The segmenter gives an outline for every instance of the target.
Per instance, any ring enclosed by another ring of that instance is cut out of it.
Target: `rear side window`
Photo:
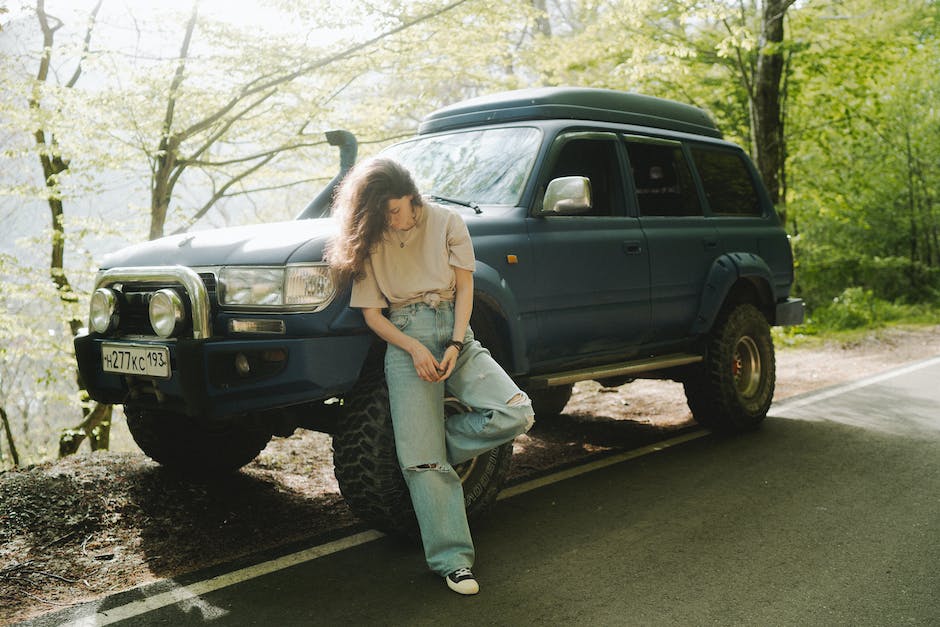
[[[762,208],[753,179],[741,153],[695,147],[691,147],[692,157],[702,182],[707,201],[712,213],[716,215],[737,216],[762,216]]]
[[[671,142],[665,143],[627,140],[626,144],[636,191],[640,216],[702,216],[702,210],[689,168],[680,145]]]

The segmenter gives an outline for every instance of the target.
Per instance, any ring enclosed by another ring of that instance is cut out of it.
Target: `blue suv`
[[[776,381],[771,326],[801,323],[804,303],[790,296],[794,266],[789,242],[752,162],[741,148],[725,140],[705,111],[681,103],[629,93],[587,88],[538,88],[468,100],[434,111],[421,122],[416,136],[382,151],[407,166],[431,199],[460,209],[472,235],[477,261],[472,329],[533,399],[538,421],[561,414],[576,381],[594,380],[613,386],[640,376],[681,380],[695,421],[712,429],[735,432],[757,427],[769,409]],[[89,333],[74,340],[79,368],[90,395],[99,402],[123,404],[132,436],[145,453],[164,465],[195,474],[237,469],[252,460],[274,435],[288,435],[300,426],[332,433],[336,476],[351,508],[367,522],[388,530],[412,530],[415,520],[395,456],[382,364],[383,346],[348,305],[348,291],[338,291],[321,253],[335,226],[328,216],[333,189],[355,160],[357,148],[353,135],[339,130],[326,135],[340,151],[340,172],[294,221],[207,231],[168,237],[123,249],[104,259],[91,300]],[[508,470],[512,445],[502,446],[459,467],[471,516],[490,508]]]

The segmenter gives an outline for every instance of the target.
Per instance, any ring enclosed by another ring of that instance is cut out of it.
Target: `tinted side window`
[[[628,140],[626,144],[635,185],[639,210],[641,216],[693,216],[702,215],[702,210],[689,168],[680,146]]]
[[[577,139],[566,141],[550,174],[549,180],[566,176],[584,176],[591,180],[593,208],[588,215],[603,216],[623,215],[623,187],[616,141],[614,140]]]
[[[754,186],[754,182],[742,156],[738,153],[700,148],[692,148],[693,160],[700,176],[707,201],[712,213],[717,215],[754,216],[762,215],[762,209],[757,191]]]

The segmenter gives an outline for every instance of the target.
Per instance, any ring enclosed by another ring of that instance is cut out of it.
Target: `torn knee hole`
[[[524,427],[524,432],[528,432],[534,424],[535,417],[533,412],[531,399],[523,392],[519,392],[507,401],[507,407],[514,408],[523,408],[525,422]]]
[[[507,407],[519,407],[531,404],[531,401],[527,395],[523,392],[519,392],[507,401]]]
[[[426,464],[413,465],[406,468],[408,470],[414,472],[439,471],[444,472],[448,472],[449,468],[447,465],[435,463],[424,463]]]

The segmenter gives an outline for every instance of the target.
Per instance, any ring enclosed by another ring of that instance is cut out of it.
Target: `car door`
[[[535,286],[539,341],[533,357],[544,364],[555,360],[571,362],[573,357],[582,356],[588,360],[623,354],[642,342],[649,326],[649,271],[644,234],[637,219],[627,215],[623,174],[624,150],[616,134],[599,132],[570,132],[557,137],[538,181],[542,195],[551,179],[567,176],[583,176],[590,180],[592,191],[592,208],[582,215],[545,215],[535,209],[526,224],[536,264]]]
[[[723,253],[751,253],[759,255],[773,274],[771,279],[775,290],[786,294],[793,280],[792,255],[788,239],[781,232],[778,218],[759,181],[759,174],[743,151],[735,147],[690,143],[687,145],[706,200],[706,213],[720,237],[719,249]]]
[[[651,342],[668,342],[688,337],[699,309],[705,278],[715,258],[720,254],[719,237],[713,222],[706,219],[683,146],[677,141],[641,136],[624,136],[641,227],[649,249],[652,318],[655,322],[649,338]]]

